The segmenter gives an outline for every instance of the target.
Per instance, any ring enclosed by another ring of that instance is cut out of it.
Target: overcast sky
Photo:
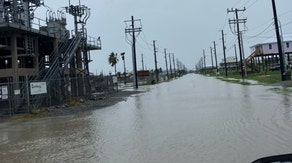
[[[168,53],[174,53],[175,57],[187,66],[188,69],[193,69],[195,65],[203,55],[203,49],[205,49],[207,58],[207,65],[211,65],[210,50],[210,46],[213,46],[213,41],[216,42],[217,48],[218,62],[222,61],[223,55],[221,36],[221,30],[224,30],[225,36],[225,42],[227,50],[227,56],[234,56],[234,44],[237,44],[236,36],[232,32],[233,26],[229,26],[228,20],[235,17],[234,13],[227,13],[227,9],[236,8],[241,9],[246,8],[246,12],[239,12],[239,18],[247,18],[246,29],[243,38],[246,58],[249,54],[249,47],[262,42],[271,37],[275,36],[275,32],[273,24],[273,13],[271,0],[218,0],[214,1],[208,0],[142,0],[81,0],[81,4],[91,8],[91,16],[87,23],[88,35],[95,37],[101,36],[102,46],[102,50],[98,51],[92,51],[91,56],[90,71],[94,73],[105,73],[114,72],[114,68],[109,65],[108,61],[108,57],[111,52],[119,53],[126,52],[126,69],[132,71],[132,55],[131,46],[127,43],[125,35],[125,20],[130,20],[132,15],[136,19],[141,19],[142,25],[142,31],[137,38],[137,65],[138,69],[142,69],[141,54],[144,54],[144,64],[146,69],[154,69],[153,40],[157,41],[158,54],[157,52],[158,67],[165,69],[164,48],[166,48]],[[283,34],[292,34],[292,0],[276,0],[277,9],[278,15],[282,25]],[[63,0],[45,0],[45,5],[49,6],[56,12],[58,8],[68,6],[69,1]],[[73,29],[73,21],[70,15],[67,15],[67,28]],[[122,72],[123,66],[121,58],[117,66],[118,70]],[[79,0],[70,0],[73,5],[79,4]],[[37,9],[38,12],[46,10],[44,7]],[[45,18],[45,15],[35,15],[41,18]],[[241,29],[245,29],[242,25]]]

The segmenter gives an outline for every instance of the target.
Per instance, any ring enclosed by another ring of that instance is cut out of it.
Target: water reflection
[[[290,153],[292,144],[291,93],[287,92],[283,93],[279,90],[274,92],[274,88],[262,86],[245,86],[224,82],[213,78],[196,75],[188,75],[182,78],[169,82],[142,88],[149,89],[149,92],[132,96],[127,101],[123,101],[113,106],[91,112],[84,113],[79,115],[41,119],[21,122],[10,122],[0,124],[0,162],[93,162],[112,163],[117,162],[121,163],[176,162],[184,163],[195,162],[233,162],[249,162],[263,156]]]

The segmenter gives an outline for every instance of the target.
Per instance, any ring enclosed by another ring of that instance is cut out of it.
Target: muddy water
[[[277,154],[292,153],[292,96],[291,91],[280,87],[254,86],[245,86],[223,82],[213,78],[204,77],[197,75],[188,75],[171,82],[142,88],[149,91],[145,93],[131,96],[128,100],[103,109],[71,116],[46,118],[20,122],[6,122],[0,124],[0,162],[89,162],[112,163],[147,163],[151,162],[160,163],[179,163],[201,162],[216,163],[220,162],[233,163],[250,162],[260,157]]]

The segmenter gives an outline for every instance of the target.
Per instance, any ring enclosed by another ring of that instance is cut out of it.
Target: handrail
[[[64,62],[64,66],[60,66],[60,62],[58,57],[56,57],[50,66],[51,66],[49,70],[41,80],[47,82],[47,87],[51,88],[51,84],[53,84],[52,80],[56,78],[61,77],[60,74],[63,70],[64,72],[64,68],[67,67],[70,62],[74,56],[75,53],[80,45],[80,42],[82,38],[82,34],[80,33],[78,33],[72,40],[68,40],[67,43],[70,44],[66,47],[66,51],[62,54],[64,54],[65,61]],[[37,107],[41,104],[42,100],[42,96],[34,96],[34,99],[32,99],[32,104],[35,106],[33,107]],[[59,54],[63,51],[58,51],[59,53],[57,54]],[[54,55],[56,55],[55,53]]]

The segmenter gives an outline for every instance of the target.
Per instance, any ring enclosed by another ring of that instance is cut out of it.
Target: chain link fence
[[[30,113],[34,107],[48,107],[52,106],[63,105],[73,100],[82,99],[90,99],[93,93],[107,92],[114,91],[116,87],[113,81],[113,76],[101,76],[96,76],[73,78],[66,78],[55,80],[51,80],[46,82],[36,81],[32,81],[14,82],[0,83],[0,117],[6,116],[10,116],[15,114],[24,113]]]

